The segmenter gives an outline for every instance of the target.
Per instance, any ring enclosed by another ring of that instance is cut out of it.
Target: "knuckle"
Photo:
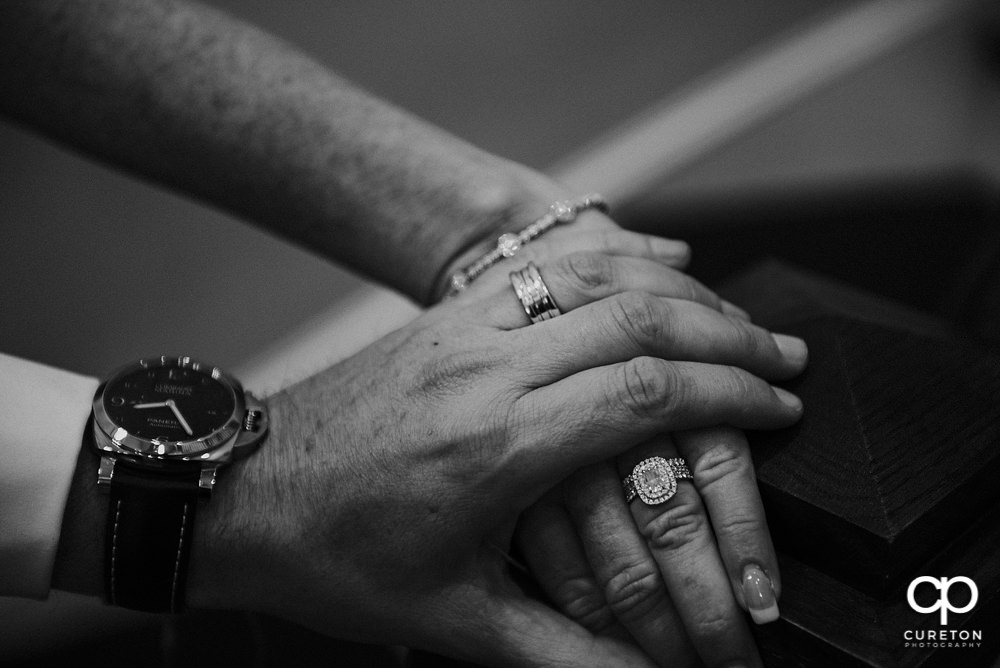
[[[612,317],[619,328],[640,345],[647,341],[656,341],[667,334],[667,323],[670,318],[665,318],[662,310],[663,306],[650,294],[638,292],[627,292],[619,294],[613,302]]]
[[[643,617],[663,601],[666,595],[666,589],[658,569],[654,563],[644,562],[623,567],[610,578],[605,586],[605,596],[609,607],[617,618],[624,622]]]
[[[727,484],[734,480],[742,478],[754,479],[754,471],[751,458],[748,450],[733,443],[722,441],[717,441],[708,447],[694,462],[693,473],[701,489],[706,492],[713,487]]]
[[[767,527],[762,517],[741,509],[727,512],[717,521],[713,523],[718,534],[740,542],[748,542],[755,537],[767,534]]]
[[[614,613],[605,600],[603,593],[595,580],[590,577],[580,576],[567,579],[558,584],[552,593],[552,598],[565,614],[592,632],[598,633],[614,624]]]
[[[726,383],[726,387],[732,401],[731,407],[734,412],[733,417],[741,424],[751,424],[760,420],[761,416],[768,413],[771,409],[771,399],[773,395],[769,385],[752,374],[742,369],[733,367]]]
[[[615,270],[614,265],[610,258],[603,254],[587,252],[569,254],[560,260],[559,267],[578,287],[586,292],[593,292],[615,282]]]
[[[738,319],[730,318],[729,320],[734,329],[735,342],[742,354],[754,357],[758,356],[764,346],[761,336],[761,332],[757,327]]]
[[[697,495],[687,495],[682,499],[679,494],[672,499],[670,507],[647,521],[640,527],[640,531],[652,548],[667,551],[679,550],[694,544],[703,539],[708,530],[707,519]]]
[[[700,638],[704,641],[720,641],[732,637],[734,626],[737,622],[733,615],[725,610],[708,606],[697,612],[692,620],[692,634]]]
[[[737,367],[732,367],[727,383],[729,392],[736,398],[745,404],[749,398],[755,396],[758,390],[758,384],[755,377],[749,373]]]
[[[743,425],[753,422],[755,417],[761,409],[761,405],[758,395],[759,390],[755,378],[750,374],[737,367],[728,367],[724,376],[720,378],[718,386],[720,397],[725,403],[732,423]]]
[[[692,300],[703,304],[716,311],[721,311],[722,305],[722,300],[716,292],[694,278],[688,277],[693,295]]]
[[[702,290],[700,288],[700,284],[688,275],[678,271],[680,278],[680,284],[678,297],[685,300],[695,302],[705,302],[706,300]]]
[[[621,375],[622,401],[629,412],[640,417],[647,417],[661,413],[665,408],[683,401],[682,397],[686,392],[684,383],[679,380],[678,375],[670,364],[657,358],[649,357],[636,357],[620,365]]]

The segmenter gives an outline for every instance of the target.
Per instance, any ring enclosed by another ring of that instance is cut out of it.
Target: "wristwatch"
[[[105,536],[104,579],[106,600],[114,605],[151,612],[181,612],[184,607],[184,590],[196,509],[210,498],[218,470],[240,456],[253,452],[266,434],[268,423],[265,406],[244,390],[238,381],[219,368],[188,357],[162,357],[138,360],[120,368],[101,383],[94,398],[92,417],[84,436],[100,457],[97,480],[98,488],[108,492],[109,504]]]

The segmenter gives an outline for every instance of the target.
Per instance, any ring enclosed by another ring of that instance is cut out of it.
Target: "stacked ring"
[[[556,317],[562,313],[545,285],[535,264],[530,261],[527,266],[521,270],[510,272],[509,277],[514,290],[531,322],[533,324]]]
[[[694,479],[687,464],[683,458],[666,459],[661,457],[651,457],[640,462],[635,466],[630,474],[623,479],[622,483],[625,493],[626,504],[638,497],[647,505],[657,505],[668,501],[676,493],[678,480]]]

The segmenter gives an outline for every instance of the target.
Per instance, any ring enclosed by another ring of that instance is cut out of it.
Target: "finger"
[[[513,257],[501,260],[475,280],[474,284],[453,299],[460,303],[471,303],[481,299],[483,294],[493,294],[505,286],[509,286],[507,277],[510,271],[525,266],[529,260],[542,265],[565,255],[583,251],[595,252],[613,256],[627,256],[651,260],[681,270],[687,266],[691,255],[690,247],[685,242],[624,230],[608,220],[602,229],[587,229],[576,226],[558,228],[535,240],[522,246]]]
[[[507,333],[521,339],[514,344],[523,352],[517,359],[523,368],[527,383],[544,384],[564,375],[600,364],[610,364],[638,356],[649,355],[673,360],[705,362],[738,366],[760,376],[771,379],[786,379],[800,373],[805,366],[808,355],[806,344],[799,338],[771,332],[744,320],[730,317],[692,301],[660,297],[646,293],[628,292],[592,303],[548,321]]]
[[[789,426],[801,417],[802,402],[790,393],[738,368],[708,364],[668,361],[653,357],[638,357],[624,362],[585,370],[557,382],[528,392],[515,401],[509,416],[513,451],[507,452],[508,465],[518,469],[518,479],[532,485],[563,479],[579,467],[614,456],[658,433],[722,424],[751,429],[771,429]]]
[[[549,600],[567,616],[596,635],[607,635],[626,640],[628,636],[618,623],[588,562],[576,530],[561,498],[563,492],[561,486],[551,490],[523,513],[518,524],[516,540],[530,571]]]
[[[630,505],[635,522],[661,572],[674,605],[698,654],[706,666],[741,665],[762,665],[743,613],[734,597],[729,579],[716,545],[710,524],[698,491],[689,480],[673,480],[676,492],[664,502],[649,505],[640,497],[633,499]],[[634,449],[619,458],[620,465],[619,474],[624,477],[642,460],[654,456],[670,459],[677,456],[677,451],[669,437],[661,436]],[[641,479],[634,484],[641,487]]]
[[[569,228],[563,228],[560,235],[554,234],[540,239],[525,247],[537,260],[550,261],[552,258],[581,251],[592,251],[617,256],[628,256],[653,260],[676,269],[685,269],[691,260],[691,250],[689,245],[682,241],[615,228],[580,232]]]
[[[485,665],[518,667],[527,666],[544,666],[555,668],[655,668],[653,664],[634,643],[604,636],[596,636],[563,615],[539,602],[511,592],[505,595],[485,596],[470,613],[480,620],[481,637],[463,641],[455,653]]]
[[[676,665],[686,659],[693,662],[695,653],[676,610],[669,597],[660,570],[645,541],[639,533],[622,496],[620,478],[612,461],[604,461],[576,471],[565,483],[566,508],[572,517],[594,576],[601,584],[606,605],[634,639],[659,665]]]
[[[779,615],[777,600],[780,589],[780,574],[752,464],[750,449],[745,436],[738,430],[724,426],[676,433],[674,437],[679,451],[689,464],[695,478],[695,484],[708,510],[720,552],[736,599],[758,624],[774,621]]]
[[[590,252],[579,252],[566,255],[538,269],[546,288],[561,311],[566,312],[622,292],[638,291],[661,297],[669,297],[694,301],[713,309],[744,319],[749,319],[745,312],[720,298],[697,280],[673,268],[649,259],[630,257],[619,257]],[[512,329],[531,324],[525,309],[510,283],[503,290],[504,296],[495,300],[499,307],[486,309],[485,320],[501,329]],[[511,263],[517,272],[527,265]]]

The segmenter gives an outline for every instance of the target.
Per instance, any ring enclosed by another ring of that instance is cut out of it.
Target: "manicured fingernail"
[[[772,389],[777,397],[786,405],[796,410],[802,410],[802,402],[797,396],[780,387],[772,386]]]
[[[800,338],[784,334],[772,333],[772,337],[782,355],[787,359],[796,363],[805,363],[808,356],[808,349],[806,343]]]
[[[774,591],[770,579],[758,565],[750,564],[745,567],[743,572],[742,585],[745,600],[751,617],[756,624],[763,624],[775,621],[779,618],[779,612]]]
[[[743,309],[727,301],[723,300],[721,303],[721,309],[724,314],[739,318],[748,322],[750,322],[751,318],[749,313]]]

